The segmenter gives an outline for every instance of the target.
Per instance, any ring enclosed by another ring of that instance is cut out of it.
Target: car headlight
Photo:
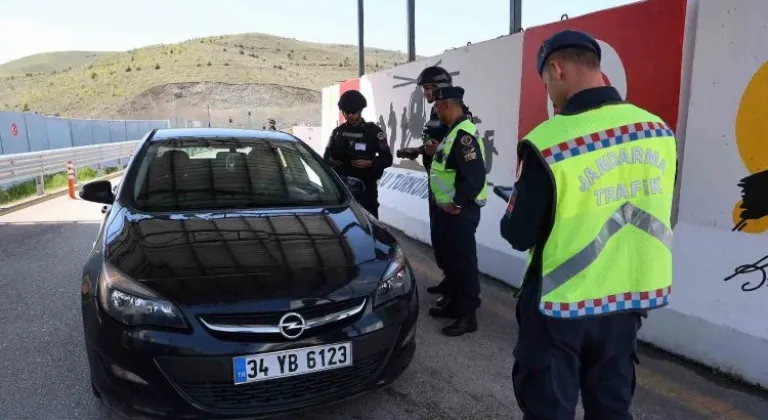
[[[375,302],[376,306],[383,304],[394,298],[407,294],[411,289],[413,284],[413,280],[407,264],[407,259],[402,249],[397,247],[389,264],[383,275],[378,287]]]
[[[172,303],[162,298],[153,291],[125,274],[110,264],[105,263],[99,278],[99,300],[103,309],[112,317],[123,324],[131,326],[147,325],[176,328],[187,328],[187,324],[179,309]]]

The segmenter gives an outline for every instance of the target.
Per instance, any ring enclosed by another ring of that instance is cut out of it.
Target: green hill
[[[100,58],[107,55],[114,54],[115,52],[70,51],[69,51],[59,51],[36,54],[8,62],[0,65],[0,75],[5,75],[35,73],[47,73],[64,70],[70,67],[75,67],[94,62]]]
[[[0,110],[34,111],[42,114],[92,118],[126,117],[124,106],[137,96],[155,87],[169,84],[193,82],[222,82],[231,84],[282,85],[315,90],[356,76],[358,68],[357,47],[353,45],[335,45],[314,43],[262,34],[240,34],[195,39],[175,44],[150,46],[126,52],[110,53],[65,52],[32,56],[0,66]],[[371,72],[392,67],[407,60],[405,53],[376,49],[366,49],[366,71]],[[169,118],[166,111],[159,112],[154,118]],[[207,103],[204,96],[195,102]],[[26,71],[34,68],[42,69],[36,72]],[[8,75],[12,70],[20,74]]]

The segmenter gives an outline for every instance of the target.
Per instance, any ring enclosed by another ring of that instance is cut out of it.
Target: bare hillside
[[[120,107],[117,112],[119,117],[146,119],[168,118],[176,121],[176,125],[183,126],[185,121],[200,121],[204,124],[208,121],[210,108],[210,119],[214,125],[227,125],[241,127],[261,127],[265,125],[268,118],[275,118],[279,127],[289,127],[295,125],[319,125],[321,95],[319,91],[296,87],[268,84],[234,84],[218,82],[187,82],[167,84],[153,87],[141,93]]]
[[[110,118],[118,115],[137,118],[150,112],[149,104],[156,100],[141,95],[153,88],[182,83],[200,83],[200,89],[224,89],[215,83],[293,86],[318,91],[323,87],[357,76],[357,47],[352,45],[334,45],[314,43],[262,34],[240,34],[202,38],[169,45],[157,45],[103,56],[94,61],[70,68],[32,73],[0,76],[0,109],[34,111],[45,114],[79,117]],[[407,60],[405,53],[376,49],[366,49],[367,72],[372,72],[392,67]],[[204,95],[198,95],[197,99],[185,105],[190,113],[207,112],[208,100]],[[267,93],[266,88],[248,88],[243,90],[243,99],[251,94],[244,92]],[[250,103],[229,103],[229,109],[250,107]],[[153,114],[153,118],[169,118],[174,115],[161,115],[166,106]],[[302,102],[304,97],[299,95],[295,101]],[[222,111],[213,104],[211,110]],[[125,103],[136,100],[136,106]],[[185,86],[190,93],[195,90]],[[231,92],[237,96],[235,87]],[[134,109],[140,114],[132,115]],[[52,67],[61,68],[54,63]]]
[[[0,65],[0,75],[26,74],[29,73],[47,73],[65,70],[71,67],[75,67],[90,64],[107,55],[116,54],[114,52],[74,51],[59,51],[36,54],[8,62]]]

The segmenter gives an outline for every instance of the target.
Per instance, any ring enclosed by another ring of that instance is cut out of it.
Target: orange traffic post
[[[75,192],[75,177],[74,166],[73,161],[68,161],[67,164],[68,183],[69,193],[70,198],[76,199]]]

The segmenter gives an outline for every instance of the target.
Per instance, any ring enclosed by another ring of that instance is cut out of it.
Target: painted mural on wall
[[[542,121],[552,116],[554,111],[543,84],[536,70],[535,60],[537,51],[543,41],[560,30],[571,29],[586,31],[597,38],[603,52],[601,65],[605,81],[616,88],[625,99],[660,116],[670,127],[677,127],[681,65],[680,53],[682,49],[685,18],[685,1],[650,0],[582,16],[528,29],[525,33],[523,48],[521,102],[518,130],[518,137],[525,136]],[[654,30],[650,31],[643,25],[627,26],[627,22],[635,21],[637,16],[642,16],[654,22]],[[648,60],[649,51],[653,52],[654,59]],[[659,61],[666,64],[662,67],[658,66]]]
[[[766,133],[768,133],[768,119],[766,115],[768,108],[768,62],[765,62],[750,80],[742,96],[736,118],[735,131],[735,139],[740,157],[750,175],[741,179],[738,184],[741,189],[741,199],[735,204],[733,213],[734,225],[733,230],[753,234],[765,233],[768,229],[768,143],[766,143]]]
[[[395,150],[410,147],[417,147],[421,145],[422,131],[431,111],[431,106],[425,101],[423,89],[416,84],[418,73],[406,75],[396,74],[392,76],[392,90],[403,89],[410,90],[409,98],[406,105],[399,109],[395,109],[395,102],[390,102],[388,109],[379,115],[378,124],[389,135],[390,149]],[[482,127],[482,118],[474,114],[474,121],[482,135],[486,152],[486,174],[490,173],[493,166],[493,156],[500,154],[494,145],[495,137],[495,129]],[[419,171],[425,171],[420,158],[416,160],[401,159],[392,166]],[[460,76],[461,71],[447,68],[452,77]],[[443,66],[442,59],[432,65]],[[472,111],[471,104],[468,105]]]
[[[768,62],[764,62],[752,77],[742,95],[735,121],[735,140],[739,155],[749,175],[741,179],[737,184],[741,191],[741,199],[734,205],[733,214],[734,226],[732,230],[749,234],[761,234],[768,231],[768,144],[765,137],[768,132],[768,120],[765,115],[768,108]],[[750,292],[765,286],[768,281],[768,254],[756,261],[741,265],[735,269],[733,274],[726,277],[724,282],[745,274],[751,274],[750,280],[745,280],[740,287],[743,291]]]

